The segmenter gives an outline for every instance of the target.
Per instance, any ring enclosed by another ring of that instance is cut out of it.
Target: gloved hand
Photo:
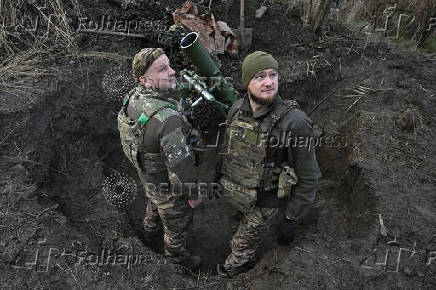
[[[278,228],[278,243],[282,245],[286,245],[290,243],[294,240],[296,232],[296,222],[290,219],[286,218],[285,218],[279,223]]]
[[[197,200],[188,200],[188,204],[189,204],[191,208],[195,208],[199,206],[203,201],[203,197],[200,195],[199,195]]]

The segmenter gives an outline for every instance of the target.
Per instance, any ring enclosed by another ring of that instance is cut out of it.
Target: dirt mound
[[[434,230],[436,226],[435,171],[435,113],[436,63],[434,57],[417,54],[387,43],[382,39],[330,22],[320,37],[302,27],[300,19],[293,16],[287,5],[276,1],[267,1],[268,12],[260,21],[247,17],[247,23],[254,30],[252,50],[264,50],[272,53],[280,63],[280,96],[296,99],[313,120],[318,138],[318,158],[323,174],[316,203],[301,223],[295,243],[286,247],[278,246],[273,228],[259,253],[259,262],[254,269],[231,280],[224,280],[215,275],[215,264],[224,261],[229,249],[229,241],[239,217],[221,200],[210,201],[195,212],[193,233],[189,245],[190,251],[203,257],[201,273],[191,273],[165,260],[160,244],[150,248],[143,243],[142,223],[146,201],[135,171],[123,155],[116,125],[116,115],[121,104],[120,95],[129,89],[130,63],[133,55],[143,47],[164,44],[171,60],[179,70],[188,63],[177,47],[178,39],[159,27],[172,25],[170,12],[182,6],[183,1],[112,1],[65,2],[70,26],[75,29],[81,24],[80,15],[96,21],[106,14],[119,20],[134,21],[142,17],[156,25],[150,31],[150,38],[142,39],[76,32],[72,38],[78,46],[75,52],[40,52],[22,59],[21,67],[0,71],[9,86],[1,93],[0,110],[0,193],[0,284],[6,287],[50,287],[185,288],[269,289],[310,288],[414,287],[431,288],[436,285],[436,243]],[[137,199],[124,211],[118,211],[106,202],[101,185],[118,171],[135,178],[138,189]],[[234,86],[241,91],[240,67],[246,52],[234,57],[218,56],[224,75],[233,77]],[[213,177],[214,156],[205,156],[209,161],[198,171],[207,173],[206,179]],[[222,4],[212,2],[212,10],[220,20],[226,12]],[[238,10],[233,8],[228,15],[231,27],[238,27]],[[247,1],[247,15],[253,15],[257,1]],[[26,44],[17,41],[10,49],[27,51]],[[5,64],[12,65],[19,55],[8,53]],[[31,90],[26,92],[22,86],[33,78]],[[198,5],[203,12],[209,10],[207,1]]]

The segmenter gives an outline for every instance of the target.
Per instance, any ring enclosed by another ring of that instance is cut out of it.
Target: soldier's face
[[[256,103],[263,105],[267,105],[271,104],[275,100],[278,89],[278,72],[274,69],[267,69],[257,72],[251,80],[248,85],[248,89],[251,99]]]
[[[164,53],[155,60],[144,75],[139,78],[140,82],[147,88],[155,88],[163,90],[171,89],[175,89],[176,87],[175,71],[171,68],[168,57]]]

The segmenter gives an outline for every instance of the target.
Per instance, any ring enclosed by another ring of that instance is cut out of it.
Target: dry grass
[[[38,102],[38,97],[51,90],[50,81],[59,71],[57,63],[62,63],[63,59],[77,56],[78,50],[73,31],[69,24],[65,5],[75,8],[68,10],[70,16],[78,13],[76,0],[63,1],[59,0],[0,0],[0,84],[3,94],[0,100],[0,112],[13,112],[25,110]]]
[[[39,94],[47,91],[47,86],[42,86],[39,82],[40,79],[54,76],[56,71],[53,67],[45,65],[49,56],[49,52],[43,50],[31,49],[23,52],[16,53],[3,61],[0,66],[0,85],[4,94],[0,100],[0,112],[13,112],[20,111],[31,106],[37,102],[37,94]]]
[[[387,19],[388,23],[387,31],[384,32],[386,36],[395,37],[401,36],[406,38],[415,40],[420,48],[427,38],[431,35],[431,31],[427,30],[429,26],[432,17],[436,16],[436,1],[432,0],[355,0],[351,1],[343,1],[341,9],[346,23],[358,23],[363,20],[370,23],[373,29],[384,29]]]
[[[80,58],[95,58],[107,60],[114,61],[118,63],[125,63],[126,61],[132,59],[128,57],[121,55],[117,53],[110,53],[94,51],[89,52],[83,53],[82,53],[78,55]]]
[[[8,55],[14,54],[26,49],[30,49],[34,47],[57,48],[57,49],[71,52],[77,50],[77,46],[73,36],[73,31],[68,23],[66,10],[61,0],[49,0],[45,1],[31,0],[2,0],[0,3],[0,12],[1,10],[0,25],[1,31],[0,36],[0,40],[5,46]],[[74,0],[69,0],[73,2],[73,7],[77,7]],[[72,11],[72,16],[79,11]],[[34,25],[37,29],[32,29]]]

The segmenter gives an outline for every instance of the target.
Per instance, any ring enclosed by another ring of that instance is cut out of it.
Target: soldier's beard
[[[250,96],[253,102],[259,105],[268,106],[272,104],[275,100],[276,99],[276,95],[274,95],[270,97],[265,98],[261,98],[255,95],[248,89],[249,96]]]

